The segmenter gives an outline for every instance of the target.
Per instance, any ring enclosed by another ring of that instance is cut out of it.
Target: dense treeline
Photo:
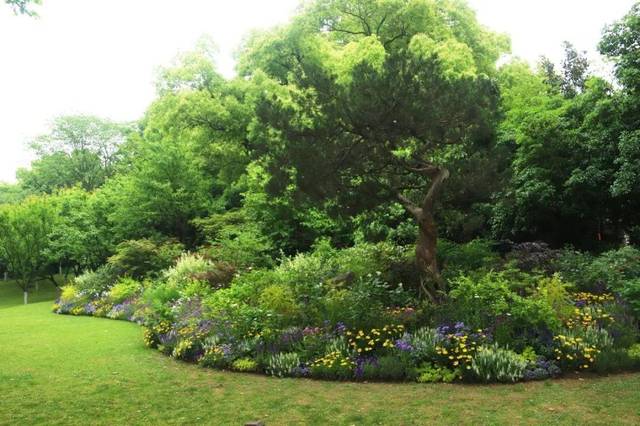
[[[56,118],[50,133],[34,140],[31,147],[37,156],[30,169],[18,172],[18,184],[0,186],[0,199],[6,212],[28,208],[20,199],[50,205],[49,243],[36,263],[40,272],[63,267],[78,270],[100,266],[122,241],[141,238],[176,239],[190,249],[228,239],[239,247],[256,247],[273,258],[308,250],[319,237],[329,237],[336,247],[347,247],[358,241],[390,241],[404,245],[418,240],[417,263],[434,284],[432,292],[443,286],[436,258],[437,235],[462,243],[480,236],[497,240],[543,240],[556,247],[567,245],[599,251],[639,238],[640,147],[637,49],[639,5],[624,18],[605,30],[598,49],[615,64],[616,83],[590,74],[588,60],[567,42],[561,69],[544,57],[535,71],[518,59],[497,68],[496,60],[509,49],[508,39],[479,25],[470,9],[460,2],[366,2],[320,1],[308,5],[288,26],[249,36],[241,49],[237,79],[225,80],[215,69],[211,44],[205,41],[162,71],[157,83],[158,96],[139,123],[121,124],[86,115]],[[227,227],[224,233],[211,231],[222,222]],[[6,259],[4,266],[21,275]]]

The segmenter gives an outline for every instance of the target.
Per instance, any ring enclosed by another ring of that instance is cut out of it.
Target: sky
[[[218,67],[225,76],[232,77],[234,73],[234,53],[248,31],[257,28],[267,28],[287,22],[296,9],[299,0],[45,0],[37,9],[39,19],[16,15],[0,0],[0,181],[14,182],[16,169],[28,166],[32,157],[27,147],[29,139],[46,132],[54,116],[71,114],[92,114],[120,121],[132,121],[140,118],[155,96],[154,84],[158,67],[169,64],[178,53],[191,49],[204,34],[212,38],[219,48]],[[473,0],[467,0],[477,13],[480,22],[496,31],[510,34],[513,54],[535,63],[542,53],[559,62],[562,41],[569,40],[580,50],[586,50],[602,74],[608,67],[597,57],[596,46],[604,26],[623,16],[636,0]]]

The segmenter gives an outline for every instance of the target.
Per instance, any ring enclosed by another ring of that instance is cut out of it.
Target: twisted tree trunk
[[[446,168],[430,166],[419,170],[432,178],[429,188],[421,204],[417,205],[401,194],[397,194],[398,199],[408,212],[414,216],[419,228],[416,246],[416,263],[419,268],[431,282],[422,281],[421,285],[423,290],[432,301],[437,303],[446,291],[446,283],[442,278],[437,260],[437,227],[434,219],[433,210],[434,202],[444,182],[449,176],[449,172]]]

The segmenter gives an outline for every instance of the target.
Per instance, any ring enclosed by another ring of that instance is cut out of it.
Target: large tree
[[[16,280],[24,295],[24,303],[27,304],[28,294],[42,270],[46,265],[45,251],[49,244],[49,236],[56,218],[55,210],[49,200],[44,197],[33,197],[15,205],[8,204],[0,207],[0,256],[8,271]]]
[[[438,195],[451,172],[449,164],[465,156],[472,144],[491,138],[498,95],[494,79],[496,59],[508,48],[508,39],[490,32],[478,23],[473,12],[463,1],[387,0],[374,2],[362,0],[326,0],[309,3],[290,26],[255,36],[248,41],[241,57],[239,71],[260,87],[256,110],[257,119],[251,129],[256,152],[271,175],[270,188],[275,194],[292,187],[309,197],[320,200],[351,215],[395,199],[415,220],[419,229],[416,248],[417,265],[430,279],[423,282],[423,290],[434,300],[446,290],[436,259],[437,229],[434,213]]]
[[[30,170],[19,170],[18,177],[20,184],[27,190],[50,193],[60,188],[66,188],[79,185],[86,190],[92,190],[102,185],[106,179],[114,174],[120,157],[120,147],[131,130],[131,126],[92,116],[61,116],[55,119],[50,133],[38,137],[31,142],[31,147],[37,156],[36,160],[32,162]]]

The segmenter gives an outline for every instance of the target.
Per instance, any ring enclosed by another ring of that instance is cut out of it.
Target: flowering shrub
[[[177,359],[198,363],[204,367],[242,371],[260,371],[276,377],[309,377],[337,380],[416,380],[420,382],[449,382],[459,379],[490,381],[542,380],[571,370],[621,371],[640,367],[640,349],[630,346],[638,341],[638,322],[621,296],[621,289],[612,288],[610,293],[568,293],[571,285],[559,275],[530,274],[509,269],[496,272],[468,271],[450,282],[452,289],[442,306],[417,302],[415,289],[403,287],[389,270],[367,269],[372,259],[362,259],[362,250],[351,250],[347,261],[326,243],[320,243],[312,253],[299,255],[270,270],[233,272],[233,281],[229,283],[232,267],[221,272],[219,264],[201,255],[183,255],[173,268],[148,275],[158,279],[140,282],[117,276],[108,266],[77,278],[75,284],[64,288],[53,312],[76,315],[92,315],[137,322],[142,325],[145,344]],[[380,246],[383,262],[392,262],[395,254],[388,253]]]
[[[458,368],[463,369],[470,370],[474,355],[480,346],[490,341],[490,337],[487,333],[480,329],[473,333],[463,323],[459,322],[452,326],[440,326],[437,330],[439,337],[439,344],[435,347],[437,361],[441,365],[446,366],[454,370]]]
[[[579,337],[566,336],[561,334],[553,337],[556,344],[554,351],[557,360],[563,369],[584,370],[590,368],[595,361],[597,355],[600,351],[595,345],[591,345],[586,343],[583,338]]]
[[[404,341],[408,342],[411,348],[410,356],[415,360],[418,365],[423,361],[426,361],[434,359],[436,352],[436,347],[440,341],[442,336],[438,332],[436,329],[423,327],[418,329],[411,333],[405,333],[403,337]]]
[[[362,330],[354,331],[346,331],[346,335],[348,339],[348,343],[355,353],[362,355],[375,352],[384,349],[390,349],[395,347],[396,342],[402,335],[405,329],[404,325],[386,325],[380,329],[374,328],[366,332]]]
[[[335,351],[329,353],[322,357],[315,360],[310,364],[311,374],[315,377],[329,379],[346,380],[352,378],[354,375],[354,370],[356,367],[356,363],[339,351]]]
[[[529,362],[523,376],[524,380],[530,381],[533,380],[543,380],[559,376],[561,374],[561,370],[555,362],[547,360],[540,356],[535,362]]]

